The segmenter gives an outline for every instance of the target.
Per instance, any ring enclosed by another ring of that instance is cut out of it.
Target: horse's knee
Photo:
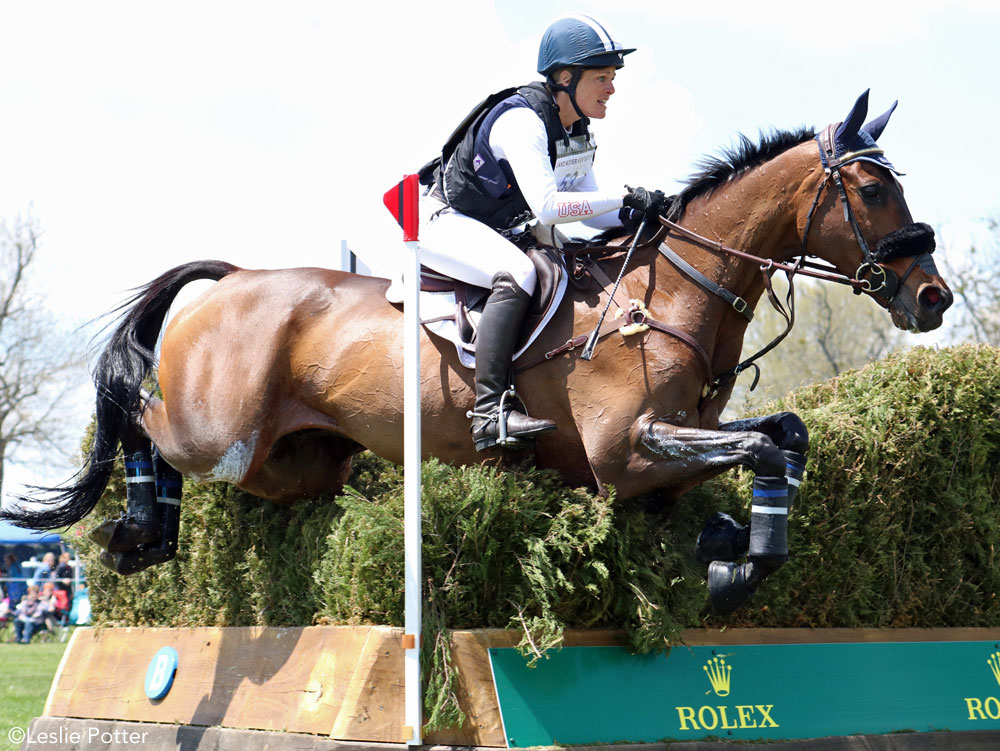
[[[750,433],[745,448],[749,456],[748,464],[757,476],[776,477],[781,477],[785,475],[786,465],[785,457],[778,445],[767,435],[763,433]]]
[[[777,427],[776,434],[772,436],[780,449],[796,452],[803,455],[807,455],[809,448],[809,442],[808,429],[799,416],[791,412],[784,412],[773,416]]]

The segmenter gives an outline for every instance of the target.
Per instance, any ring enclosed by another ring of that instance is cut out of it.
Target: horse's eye
[[[860,187],[859,191],[865,200],[877,200],[881,194],[881,186],[877,183],[870,183]]]

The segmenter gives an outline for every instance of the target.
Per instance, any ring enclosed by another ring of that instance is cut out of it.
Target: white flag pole
[[[405,664],[405,724],[408,729],[406,742],[410,745],[422,745],[422,697],[420,651],[422,635],[422,541],[421,496],[421,424],[419,283],[420,275],[419,242],[405,242],[409,250],[408,267],[405,275],[404,322],[405,327],[404,354],[405,383],[404,390],[404,508],[405,570],[405,637],[406,641]]]
[[[404,565],[405,605],[403,645],[404,649],[404,729],[402,741],[409,745],[422,745],[422,717],[423,711],[420,650],[422,634],[422,562],[421,485],[421,424],[419,291],[421,270],[418,236],[417,175],[409,175],[395,188],[386,193],[384,201],[404,230],[404,243],[407,249],[404,270]]]

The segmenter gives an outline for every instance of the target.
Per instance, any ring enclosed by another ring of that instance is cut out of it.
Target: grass
[[[10,643],[0,643],[0,751],[14,751],[20,748],[20,742],[16,745],[9,740],[8,731],[16,727],[26,730],[32,719],[41,714],[54,676],[67,644],[58,642],[40,643],[33,642],[29,645]]]

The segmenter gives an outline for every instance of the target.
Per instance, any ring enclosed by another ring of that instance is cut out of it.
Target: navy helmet
[[[566,66],[593,68],[612,66],[619,68],[624,67],[624,56],[636,50],[624,48],[603,24],[588,15],[577,14],[557,19],[546,29],[540,45],[537,71],[548,78],[556,70]]]

